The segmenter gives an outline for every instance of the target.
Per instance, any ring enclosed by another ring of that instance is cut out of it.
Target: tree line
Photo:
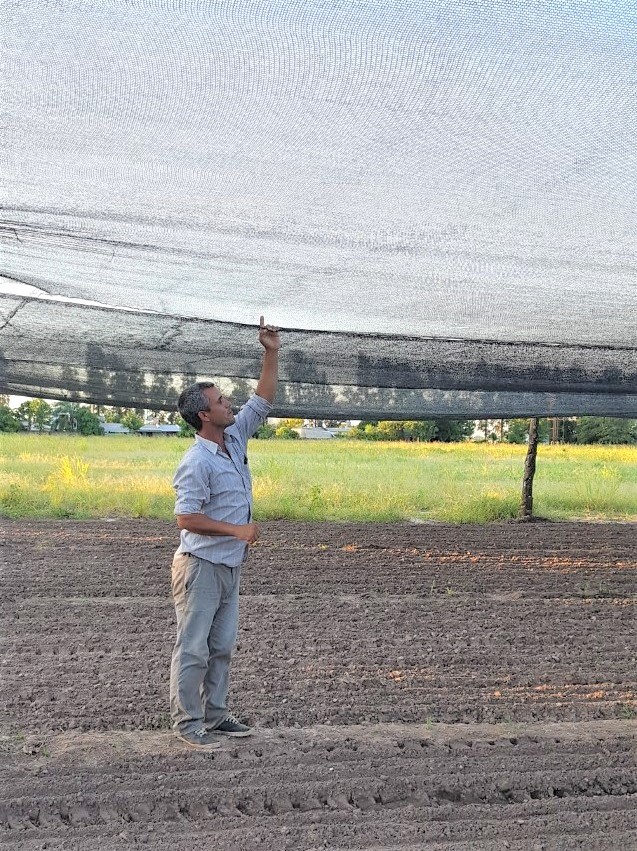
[[[73,432],[85,435],[103,434],[102,423],[120,423],[131,431],[137,431],[144,423],[144,410],[131,408],[89,405],[63,401],[52,404],[42,399],[27,400],[14,409],[9,407],[9,397],[0,395],[0,432],[16,432],[22,430]],[[452,420],[362,421],[339,436],[343,438],[372,441],[443,442],[459,442],[471,438],[477,421],[485,440],[493,442],[527,443],[530,419],[517,418],[506,420]],[[576,418],[540,419],[538,423],[538,438],[540,442],[555,442],[577,444],[637,444],[637,420],[601,417],[580,417]],[[303,426],[303,420],[290,418],[275,424],[265,423],[255,435],[260,439],[295,439],[299,437],[297,429]],[[177,412],[156,412],[157,424],[179,424],[182,436],[192,436],[195,432],[183,420]]]
[[[491,442],[507,442],[521,445],[528,441],[530,419],[517,418],[508,420],[454,420],[362,421],[347,431],[337,435],[341,438],[371,441],[442,442],[460,442],[468,439],[474,434],[476,422],[478,423],[484,440]],[[637,444],[637,420],[596,417],[562,418],[558,420],[540,419],[538,425],[538,438],[540,442],[555,442],[577,444]],[[295,439],[299,437],[297,429],[304,425],[302,419],[285,419],[277,425],[264,424],[255,436],[262,439]],[[334,421],[325,425],[341,425]]]
[[[31,399],[21,403],[16,409],[9,407],[7,396],[0,396],[0,432],[16,432],[24,429],[31,431],[73,432],[84,435],[98,435],[104,432],[103,423],[120,423],[131,431],[136,431],[144,425],[144,410],[121,407],[87,405],[63,401],[52,404],[42,399]],[[187,426],[176,412],[159,412],[157,416],[157,424],[172,423]]]

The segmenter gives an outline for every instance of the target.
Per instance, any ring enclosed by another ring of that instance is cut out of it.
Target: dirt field
[[[0,848],[115,850],[140,844],[153,849],[220,851],[346,849],[481,851],[542,849],[637,850],[637,685],[635,626],[637,558],[634,524],[505,524],[481,527],[266,523],[243,576],[241,628],[231,690],[231,708],[258,727],[252,739],[228,741],[212,756],[185,750],[168,730],[167,695],[174,617],[169,595],[169,566],[177,532],[170,524],[154,522],[3,522]]]

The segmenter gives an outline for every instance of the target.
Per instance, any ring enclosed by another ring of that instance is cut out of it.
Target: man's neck
[[[202,428],[199,433],[200,437],[215,443],[225,452],[224,431],[223,427],[206,424],[207,427]]]

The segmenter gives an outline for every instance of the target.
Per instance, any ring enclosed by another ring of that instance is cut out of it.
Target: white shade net
[[[255,327],[259,315],[285,328],[278,412],[340,417],[498,416],[594,413],[637,417],[636,287],[637,9],[632,3],[440,2],[185,2],[58,2],[5,2],[3,179],[0,214],[0,386],[4,392],[171,408],[180,388],[198,378],[228,379],[240,396],[260,369]],[[30,286],[33,297],[20,297],[18,286]]]

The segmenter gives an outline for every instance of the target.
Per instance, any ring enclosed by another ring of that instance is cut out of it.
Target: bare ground
[[[365,525],[268,523],[243,574],[240,640],[233,669],[231,707],[257,726],[253,738],[224,742],[220,751],[208,756],[185,750],[168,730],[167,692],[174,619],[169,593],[169,566],[177,535],[171,524],[145,521],[87,522],[3,522],[2,622],[0,848],[105,850],[141,845],[177,851],[201,847],[217,851],[343,849],[479,851],[577,849],[628,851],[637,850],[637,709],[635,620],[637,559],[634,524]]]

